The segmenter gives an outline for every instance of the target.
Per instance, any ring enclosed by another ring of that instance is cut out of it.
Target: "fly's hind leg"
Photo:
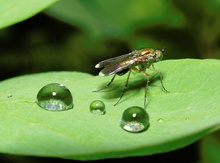
[[[147,95],[148,85],[150,81],[150,76],[144,71],[143,70],[144,75],[148,78],[147,79],[145,90],[144,101],[144,108],[146,108],[146,103]],[[138,73],[142,72],[142,71],[134,67],[133,66],[132,70]]]
[[[148,78],[147,79],[145,90],[144,101],[144,108],[146,108],[146,103],[147,95],[148,87],[150,80],[150,76],[144,71],[143,70],[144,75]]]
[[[92,92],[98,92],[105,89],[114,81],[116,74],[114,74],[114,75],[109,83],[102,88],[98,90]]]
[[[126,91],[127,90],[129,78],[131,73],[131,69],[129,69],[128,76],[126,80],[125,86],[119,99],[120,100],[116,101],[118,102],[113,105],[115,106],[119,103]]]

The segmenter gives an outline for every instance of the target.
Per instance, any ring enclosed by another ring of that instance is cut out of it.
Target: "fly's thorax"
[[[142,56],[155,53],[155,50],[153,49],[147,48],[149,49],[144,49],[140,50],[140,55]]]
[[[135,59],[132,60],[135,61],[135,65],[142,64],[142,63],[146,65],[146,64],[150,64],[149,65],[154,62],[161,61],[163,57],[163,50],[161,51],[162,50],[146,49],[141,49],[143,50],[139,50],[138,53],[137,52],[134,56]]]

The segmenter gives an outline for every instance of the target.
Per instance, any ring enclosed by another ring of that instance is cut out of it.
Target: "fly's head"
[[[161,61],[163,59],[163,55],[164,49],[160,50],[155,50],[153,58],[156,60],[154,61]]]

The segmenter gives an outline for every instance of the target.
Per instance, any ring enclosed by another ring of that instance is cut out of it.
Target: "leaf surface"
[[[107,89],[100,92],[91,92],[100,88],[109,82],[112,77],[102,77],[76,72],[54,72],[28,75],[17,77],[0,82],[0,94],[0,152],[5,153],[24,155],[56,157],[83,160],[91,160],[96,159],[146,155],[170,151],[183,147],[220,128],[220,61],[218,60],[206,60],[184,59],[182,60],[168,60],[155,63],[154,67],[162,72],[164,85],[171,93],[163,92],[158,75],[148,69],[151,79],[147,96],[147,106],[146,110],[150,117],[150,126],[146,131],[139,133],[130,133],[120,128],[119,124],[123,111],[130,106],[143,106],[146,80],[145,76],[141,74],[132,73],[129,82],[128,89],[121,101],[118,105],[114,106],[120,96],[125,84],[126,74],[122,76],[116,76],[115,81]],[[38,91],[45,85],[54,82],[64,84],[71,92],[73,96],[74,108],[66,111],[54,112],[41,109],[35,102]],[[102,100],[106,106],[106,115],[98,115],[90,113],[89,106],[93,100]]]

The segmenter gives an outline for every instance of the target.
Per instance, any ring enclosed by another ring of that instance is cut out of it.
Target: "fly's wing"
[[[97,64],[96,64],[95,68],[100,68],[105,67],[111,64],[115,63],[119,63],[126,59],[132,57],[130,56],[134,56],[133,55],[136,51],[137,50],[134,51],[130,53],[126,54],[116,57],[108,59],[105,60],[100,62]]]
[[[128,58],[125,59],[120,62],[114,62],[105,66],[105,68],[100,71],[99,76],[107,76],[120,72],[129,68],[129,67],[133,67],[132,66],[136,61],[135,59],[131,60]]]

